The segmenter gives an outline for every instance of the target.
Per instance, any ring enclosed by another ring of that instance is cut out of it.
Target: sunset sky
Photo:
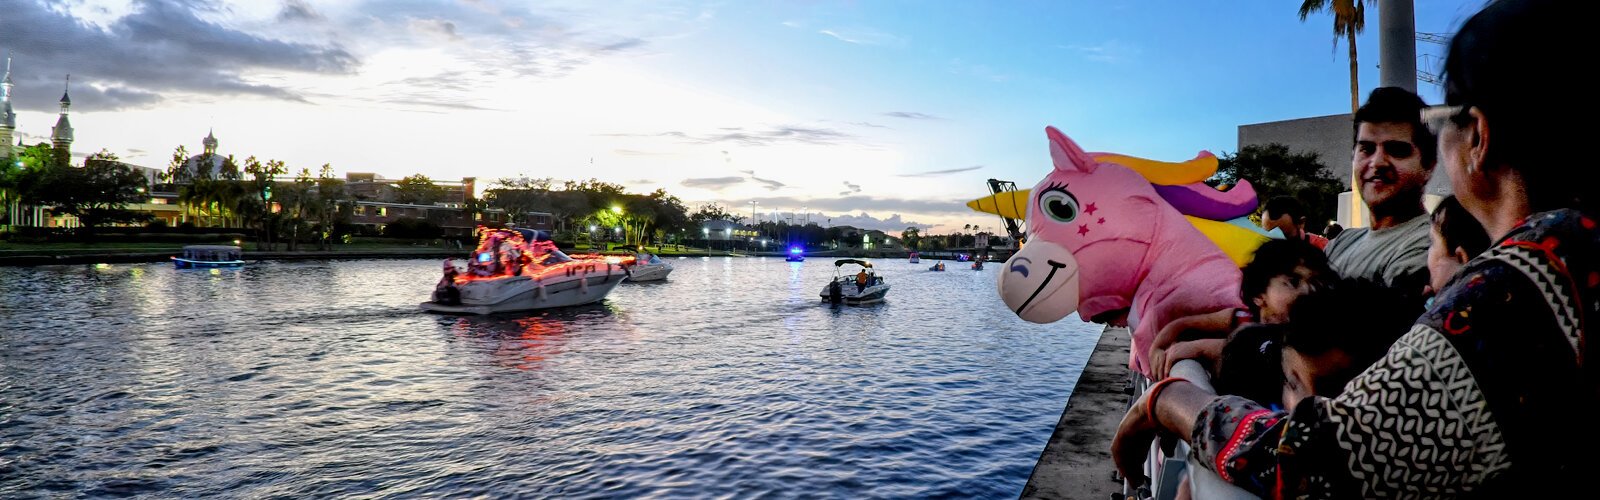
[[[122,0],[0,0],[0,53],[10,53],[19,135],[30,144],[48,139],[66,73],[72,74],[72,119],[80,156],[105,148],[132,163],[164,169],[176,145],[195,151],[213,127],[223,154],[285,160],[295,169],[331,163],[337,172],[375,172],[392,179],[419,172],[437,179],[508,177],[601,178],[643,193],[662,187],[693,205],[714,200],[741,213],[810,210],[812,219],[888,230],[916,224],[942,232],[969,222],[996,228],[996,219],[968,212],[961,202],[988,193],[983,180],[993,177],[1031,186],[1050,168],[1043,128],[1055,124],[1086,148],[1178,161],[1206,148],[1219,154],[1235,150],[1237,125],[1348,112],[1349,86],[1345,47],[1335,47],[1328,14],[1298,21],[1295,2],[1089,1],[937,2],[841,1],[745,1],[537,2],[490,0]],[[1479,7],[1480,1],[1417,1],[1417,31],[1447,34]],[[1358,45],[1363,93],[1378,84],[1376,8]],[[1419,69],[1436,64],[1443,47],[1419,42]],[[1422,84],[1425,99],[1438,102],[1438,89]]]

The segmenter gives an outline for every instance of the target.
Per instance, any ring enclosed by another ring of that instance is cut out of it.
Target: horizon
[[[997,178],[1030,186],[1050,168],[1042,129],[1055,124],[1087,148],[1165,160],[1186,160],[1198,151],[1233,152],[1238,125],[1348,113],[1349,63],[1334,45],[1327,13],[1299,21],[1292,6],[1257,1],[1225,10],[1175,2],[1139,9],[1125,3],[1045,3],[1002,6],[889,2],[756,5],[680,2],[596,6],[578,2],[547,2],[536,8],[489,0],[375,2],[224,2],[208,7],[179,0],[91,0],[64,6],[22,0],[0,23],[11,65],[20,141],[47,142],[65,75],[72,74],[73,151],[78,158],[105,148],[132,164],[162,169],[179,144],[195,154],[208,130],[216,130],[220,154],[285,160],[294,171],[330,163],[339,175],[368,171],[393,180],[419,173],[442,181],[477,176],[481,189],[501,178],[524,176],[614,182],[642,194],[662,187],[692,206],[714,201],[734,213],[800,212],[867,229],[948,232],[965,224],[1000,225],[993,217],[968,211],[963,202],[988,194],[984,179]],[[1449,33],[1475,9],[1475,2],[1417,4],[1417,32]],[[1375,14],[1358,40],[1362,97],[1378,82]],[[1419,42],[1419,70],[1444,48]],[[1418,89],[1428,102],[1439,102],[1438,88],[1422,83]]]

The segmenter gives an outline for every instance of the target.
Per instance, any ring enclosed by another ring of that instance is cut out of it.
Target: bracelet
[[[1145,392],[1149,394],[1147,401],[1147,418],[1152,421],[1157,422],[1155,415],[1156,401],[1161,391],[1171,384],[1177,382],[1187,382],[1186,378],[1170,377],[1154,384]]]

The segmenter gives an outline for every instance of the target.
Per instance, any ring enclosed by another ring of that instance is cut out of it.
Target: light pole
[[[752,212],[751,225],[754,227],[758,227],[757,208],[759,201],[753,200],[749,202],[752,208]]]
[[[709,239],[709,228],[702,227],[703,236],[705,241],[708,252],[710,248]]]

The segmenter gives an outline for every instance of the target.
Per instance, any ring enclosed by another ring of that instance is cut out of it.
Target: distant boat
[[[823,301],[834,304],[864,305],[883,301],[891,286],[884,282],[882,277],[876,275],[870,262],[856,259],[842,259],[835,262],[836,274],[833,280],[821,290],[820,295]],[[844,266],[853,264],[862,267],[858,273],[852,274],[842,272]]]
[[[467,272],[462,274],[447,260],[443,276],[429,301],[419,304],[423,311],[448,314],[484,314],[545,309],[581,305],[601,301],[628,276],[621,265],[610,262],[604,256],[594,255],[567,256],[543,235],[531,230],[490,229],[481,227],[480,243],[471,256]]]
[[[930,266],[929,271],[945,271],[945,264],[941,261],[934,264],[934,265]]]
[[[788,262],[803,262],[804,260],[803,250],[799,247],[791,247],[785,260]]]
[[[179,269],[196,268],[223,268],[240,267],[244,265],[241,247],[229,245],[190,245],[182,248],[181,254],[171,258],[175,267]]]
[[[670,264],[663,261],[657,256],[634,245],[624,245],[615,249],[629,252],[629,257],[620,263],[629,271],[628,281],[654,281],[663,280],[675,269]]]
[[[909,263],[914,264],[920,263],[919,253],[915,252],[911,252],[909,255]]]

